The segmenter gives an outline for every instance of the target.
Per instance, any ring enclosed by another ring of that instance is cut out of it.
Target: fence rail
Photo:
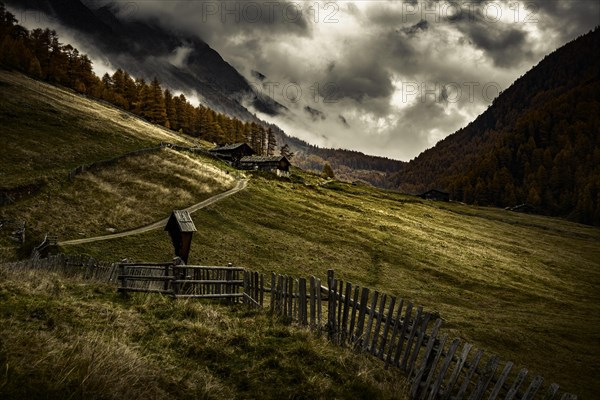
[[[266,308],[274,315],[299,324],[318,334],[326,334],[330,342],[369,354],[385,363],[386,368],[393,367],[402,371],[409,379],[411,399],[480,400],[576,400],[577,396],[561,391],[556,382],[544,387],[544,377],[530,374],[526,368],[517,369],[511,361],[503,362],[499,358],[458,339],[450,340],[447,334],[442,332],[443,320],[435,313],[426,312],[422,307],[410,301],[336,279],[333,271],[329,270],[325,286],[317,277],[300,278],[272,273],[267,280],[264,274],[231,266],[191,266],[174,263],[102,263],[88,257],[59,255],[41,259],[33,259],[5,265],[15,269],[43,269],[117,284],[121,292],[161,293],[175,298],[224,299],[233,303],[241,302],[251,307]]]

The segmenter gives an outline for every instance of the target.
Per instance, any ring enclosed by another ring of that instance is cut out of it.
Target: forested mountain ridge
[[[205,42],[199,38],[164,30],[157,21],[153,22],[117,18],[118,11],[113,4],[103,5],[91,3],[89,7],[80,0],[51,1],[47,0],[5,0],[6,4],[24,12],[25,17],[30,10],[42,12],[69,29],[77,31],[79,43],[109,60],[113,67],[129,71],[133,75],[149,80],[156,75],[173,90],[187,92],[196,91],[204,104],[214,110],[251,123],[260,121],[239,102],[243,98],[249,99],[256,109],[267,114],[275,114],[283,107],[271,99],[254,92],[244,77]],[[170,58],[179,49],[187,49],[189,55],[180,63],[172,62]]]
[[[470,203],[505,207],[523,203],[531,204],[541,213],[568,218],[580,222],[599,225],[600,219],[600,62],[594,53],[600,48],[600,30],[596,28],[549,55],[501,94],[484,113],[466,127],[449,136],[411,161],[404,169],[390,178],[401,191],[417,193],[433,187],[450,192],[453,199]]]
[[[106,86],[120,86],[124,73],[130,87],[129,77],[144,78],[148,83],[156,76],[164,87],[168,88],[171,95],[174,91],[196,92],[204,104],[201,109],[214,111],[207,123],[199,118],[182,118],[176,123],[169,117],[170,127],[220,144],[245,140],[251,133],[246,130],[240,134],[242,124],[251,123],[254,131],[268,136],[270,131],[279,148],[287,143],[296,156],[293,163],[302,168],[320,171],[327,162],[331,164],[339,177],[349,180],[361,179],[378,186],[386,186],[384,173],[388,171],[398,171],[401,162],[374,157],[357,152],[321,149],[294,137],[294,132],[285,132],[275,125],[261,120],[241,104],[242,99],[249,100],[257,111],[272,115],[286,109],[262,93],[255,93],[242,75],[200,38],[164,30],[157,22],[118,18],[118,13],[114,6],[76,0],[51,1],[47,0],[3,0],[6,4],[24,12],[16,12],[17,17],[33,17],[41,20],[40,16],[27,12],[38,11],[47,14],[69,29],[79,33],[78,40],[97,51],[119,71],[103,80]],[[184,47],[191,50],[184,65],[173,65],[165,61],[176,49]],[[134,93],[127,98],[128,106],[120,97],[115,100],[107,92],[108,98],[97,96],[126,109],[136,102]],[[173,95],[175,107],[188,104],[187,100]],[[159,116],[148,120],[164,125],[164,117]],[[189,104],[183,112],[187,115],[194,115],[193,107]],[[248,141],[253,146],[259,146],[256,141]],[[356,167],[359,158],[360,172]],[[117,90],[117,94],[122,95],[123,90]],[[167,96],[167,109],[170,103]]]

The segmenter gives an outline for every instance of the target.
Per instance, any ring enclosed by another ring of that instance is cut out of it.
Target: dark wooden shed
[[[450,201],[450,194],[445,192],[439,191],[441,190],[432,189],[418,196],[424,199],[430,200],[443,201],[447,202]]]
[[[275,173],[279,176],[289,176],[289,171],[291,164],[289,160],[284,156],[255,156],[243,157],[240,161],[240,168],[248,170],[261,170]]]
[[[188,211],[182,210],[174,210],[169,219],[165,228],[168,232],[170,236],[174,247],[175,255],[181,258],[186,263],[187,263],[191,245],[192,236],[197,230]]]
[[[237,143],[235,144],[229,144],[222,146],[216,147],[208,151],[221,159],[229,163],[233,166],[239,168],[240,160],[244,157],[250,156],[256,153],[247,143]]]

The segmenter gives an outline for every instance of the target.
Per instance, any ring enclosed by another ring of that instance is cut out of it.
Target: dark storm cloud
[[[484,51],[493,61],[496,66],[503,68],[509,68],[519,64],[525,60],[530,60],[534,55],[528,48],[529,44],[526,32],[512,26],[506,26],[502,24],[487,24],[481,20],[475,21],[464,21],[455,25],[463,33],[470,44],[479,49]]]
[[[326,78],[326,82],[332,82],[335,86],[335,93],[337,97],[347,97],[361,103],[366,97],[373,98],[387,97],[391,95],[393,91],[393,87],[390,75],[386,69],[380,64],[378,59],[373,57],[358,57],[354,63],[348,63],[338,64],[330,70]]]
[[[484,93],[484,87],[503,90],[550,52],[600,23],[598,2],[589,0],[531,1],[500,0],[484,1],[419,1],[295,2],[290,0],[269,2],[235,1],[179,1],[83,0],[94,9],[112,2],[121,9],[119,16],[129,19],[157,21],[170,31],[198,35],[250,81],[270,95],[270,88],[275,88],[274,97],[290,109],[285,120],[272,119],[289,133],[321,145],[350,148],[407,160],[472,120],[490,104],[491,98]],[[296,84],[303,89],[301,101],[294,103],[281,94],[287,84]],[[417,90],[412,98],[404,98],[406,88]],[[324,19],[333,12],[335,23],[325,23]],[[313,96],[315,84],[319,85],[320,98]],[[461,13],[455,14],[450,4],[458,4]],[[159,68],[161,60],[149,60]],[[85,50],[93,53],[93,48],[86,44]],[[315,6],[320,12],[316,22]]]
[[[554,30],[560,37],[560,42],[565,43],[586,32],[596,26],[600,25],[600,5],[598,1],[594,0],[573,0],[569,1],[541,1],[531,4],[527,10],[529,19],[533,19],[540,29],[544,31]]]
[[[402,29],[403,32],[408,35],[413,35],[419,32],[419,31],[423,31],[428,29],[429,25],[428,21],[424,20],[420,20],[420,21],[412,26],[403,28]]]

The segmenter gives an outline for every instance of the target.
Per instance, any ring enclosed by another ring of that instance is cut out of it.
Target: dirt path
[[[57,242],[59,246],[68,245],[74,245],[112,239],[135,235],[162,228],[166,225],[168,218],[166,218],[149,225],[131,230],[113,234],[95,237],[71,240]],[[240,191],[246,188],[248,179],[238,181],[235,187],[225,192],[218,194],[185,209],[188,213],[192,213],[215,203]]]

